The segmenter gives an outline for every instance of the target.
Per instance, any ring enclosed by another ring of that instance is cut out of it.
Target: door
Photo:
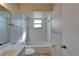
[[[0,44],[4,44],[10,41],[9,28],[8,21],[10,20],[8,18],[0,15]]]
[[[63,42],[67,47],[67,49],[63,49],[63,55],[68,55],[79,56],[79,4],[63,4],[63,17],[64,27],[63,31],[64,29],[63,36]]]

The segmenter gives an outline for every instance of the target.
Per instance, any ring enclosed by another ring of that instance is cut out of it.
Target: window
[[[33,23],[33,27],[36,28],[41,28],[42,26],[42,20],[40,19],[34,19]]]
[[[34,20],[34,23],[42,23],[42,20]]]

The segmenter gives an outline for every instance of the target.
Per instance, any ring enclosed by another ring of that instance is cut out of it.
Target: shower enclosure
[[[10,41],[10,37],[8,36],[10,36],[9,31],[9,24],[8,26],[9,20],[9,12],[7,11],[0,11],[0,45],[2,45],[9,42]]]
[[[25,40],[26,46],[27,47],[48,47],[52,46],[52,32],[51,34],[52,28],[52,13],[47,11],[32,11],[34,12],[29,12],[24,15],[26,15],[26,19],[27,27],[26,25],[27,30],[26,28],[27,32],[26,30],[27,34],[26,41]]]
[[[21,42],[22,42],[26,43],[23,45],[25,45],[21,52],[17,55],[20,56],[35,55],[33,56],[38,55],[38,56],[41,55],[50,55],[48,56],[53,55],[54,55],[54,51],[53,54],[51,52],[56,50],[51,48],[54,48],[52,47],[53,43],[52,38],[52,12],[46,11],[32,11],[28,12],[22,13],[22,38]]]
[[[7,25],[8,18],[5,18],[3,17],[5,13],[3,13],[3,16],[1,15],[0,18],[2,19],[0,20],[0,24],[1,26],[0,27],[2,28],[0,29],[1,32],[5,32],[6,31],[6,34],[5,33],[3,33],[0,35],[0,38],[4,39],[3,43],[1,43],[2,44],[6,43],[7,42],[10,41],[12,44],[16,44],[20,40],[20,42],[24,42],[26,47],[49,47],[49,46],[52,46],[52,33],[51,32],[52,31],[52,13],[48,11],[32,11],[32,12],[26,12],[26,13],[17,13],[17,14],[15,14],[9,17],[9,21]],[[2,29],[6,28],[7,30],[1,31]],[[7,31],[10,34],[7,36]],[[6,21],[6,23],[4,24],[4,21]],[[1,18],[2,16],[3,18]],[[2,24],[1,22],[3,22]],[[5,36],[4,38],[3,36]],[[7,37],[7,39],[5,39]],[[7,21],[6,20],[7,19]],[[2,27],[2,26],[4,26]],[[3,27],[5,27],[3,28]],[[2,40],[0,39],[0,40]],[[2,12],[1,12],[2,13]],[[7,13],[6,13],[7,14]],[[2,20],[2,21],[1,21]],[[4,25],[3,24],[4,24]],[[2,36],[1,35],[2,35]],[[2,42],[2,41],[1,42]]]

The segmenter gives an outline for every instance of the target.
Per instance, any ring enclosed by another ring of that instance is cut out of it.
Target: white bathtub
[[[30,41],[32,42],[27,42],[29,43],[24,46],[26,47],[51,47],[53,45],[49,42],[41,41]]]

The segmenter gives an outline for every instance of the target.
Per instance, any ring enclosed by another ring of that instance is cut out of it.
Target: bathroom
[[[62,55],[62,52],[60,47],[58,46],[62,44],[62,18],[61,16],[63,15],[59,12],[63,11],[60,9],[62,8],[61,4],[58,4],[56,8],[53,8],[54,4],[10,4],[6,3],[8,4],[1,4],[1,8],[3,8],[2,10],[3,10],[5,11],[1,11],[1,9],[0,8],[1,14],[0,12],[0,16],[3,16],[4,21],[6,21],[5,25],[1,24],[3,25],[0,25],[0,31],[1,30],[1,28],[4,29],[4,28],[7,29],[7,32],[6,30],[2,31],[4,30],[1,31],[0,32],[0,33],[5,31],[6,31],[5,33],[1,34],[0,35],[0,46],[1,44],[0,49],[0,55],[7,56],[7,55],[22,56],[43,56],[43,55],[47,56]],[[57,10],[55,10],[56,12],[51,11],[55,9]],[[4,39],[2,44],[1,40],[2,42],[2,40],[1,39]],[[60,13],[61,14],[58,14],[56,13]],[[56,9],[57,7],[59,9]],[[17,7],[20,6],[19,8]],[[5,27],[3,28],[1,27]],[[7,37],[7,41],[6,39]],[[5,26],[6,25],[8,26]],[[58,49],[60,50],[57,50]]]

